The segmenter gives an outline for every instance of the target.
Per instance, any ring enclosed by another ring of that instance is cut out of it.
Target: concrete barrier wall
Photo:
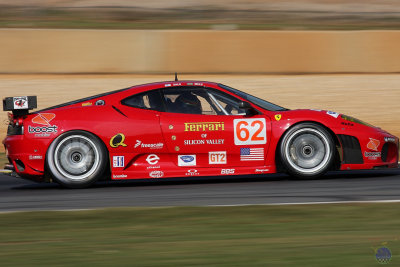
[[[376,72],[380,73],[400,71],[400,31],[212,31],[142,30],[47,30],[25,29],[0,29],[0,73],[171,73],[177,71],[183,73],[316,73]]]

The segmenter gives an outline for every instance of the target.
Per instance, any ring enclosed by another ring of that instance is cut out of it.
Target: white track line
[[[400,203],[400,199],[396,200],[375,200],[355,201],[329,201],[309,202],[291,202],[273,203],[253,204],[237,204],[217,205],[206,205],[208,206],[221,207],[228,206],[226,207],[233,206],[263,206],[261,205],[267,206],[288,205],[311,205],[332,204],[353,204],[374,203]]]

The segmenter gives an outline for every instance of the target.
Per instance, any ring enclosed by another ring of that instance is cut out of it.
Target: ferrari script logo
[[[185,125],[185,130],[183,131],[224,131],[224,122],[196,122],[194,123],[184,123]]]
[[[370,140],[368,144],[367,143],[367,148],[371,150],[378,151],[378,148],[380,144],[380,141],[372,138],[369,138]]]
[[[281,114],[278,114],[274,116],[277,122],[278,121],[281,119]]]

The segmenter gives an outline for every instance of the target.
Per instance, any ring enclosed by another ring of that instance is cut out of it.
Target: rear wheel
[[[289,174],[298,177],[307,177],[309,178],[321,176],[330,168],[334,159],[335,148],[333,139],[328,131],[323,128],[323,127],[313,123],[302,123],[290,129],[283,137],[280,148],[280,158],[283,165]]]
[[[48,170],[55,181],[64,186],[71,188],[79,188],[88,187],[99,179],[104,172],[107,164],[107,152],[105,146],[97,137],[90,133],[82,131],[72,131],[61,135],[53,141],[48,150],[46,160]]]

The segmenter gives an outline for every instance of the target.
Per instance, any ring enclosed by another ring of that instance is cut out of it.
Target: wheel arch
[[[107,162],[106,168],[104,172],[104,177],[110,177],[111,172],[110,161],[110,154],[109,150],[107,146],[104,142],[102,138],[100,138],[100,136],[93,132],[85,129],[71,129],[67,131],[65,131],[57,136],[50,142],[49,142],[48,146],[46,150],[44,163],[44,170],[45,178],[49,181],[51,181],[51,176],[48,169],[47,163],[47,159],[50,147],[59,138],[67,134],[75,131],[88,133],[92,135],[99,140],[104,147],[107,154],[106,156]]]
[[[276,146],[275,153],[275,158],[276,168],[278,172],[282,172],[284,170],[283,167],[280,156],[279,149],[280,146],[285,135],[289,130],[298,125],[304,123],[310,123],[318,125],[324,128],[331,136],[335,143],[336,151],[335,156],[334,163],[332,167],[333,170],[337,170],[341,168],[340,167],[342,160],[343,155],[342,150],[342,146],[337,135],[328,127],[324,124],[318,121],[308,120],[302,120],[304,121],[299,121],[295,123],[282,132],[279,138],[279,140]]]

